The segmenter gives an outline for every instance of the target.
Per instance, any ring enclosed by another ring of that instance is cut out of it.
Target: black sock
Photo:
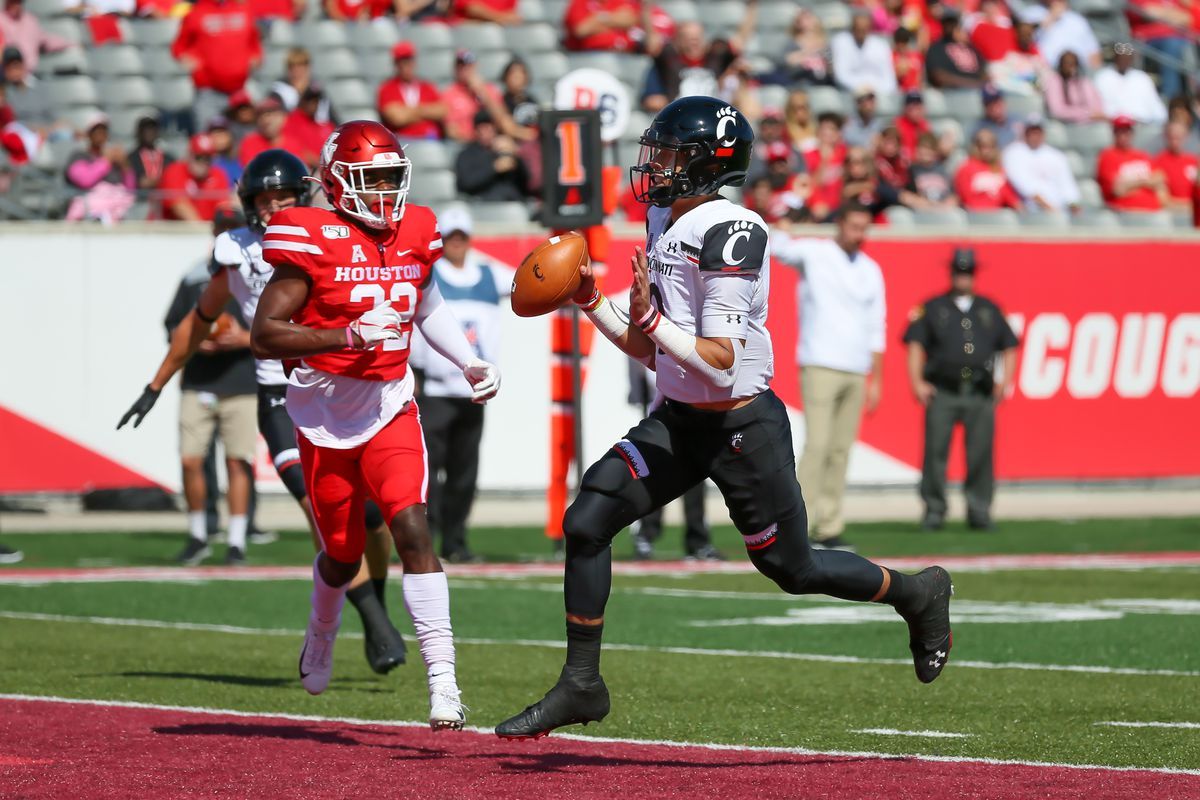
[[[387,578],[371,578],[370,582],[373,588],[374,593],[380,604],[386,608],[385,593]]]
[[[569,673],[573,676],[585,680],[593,680],[599,678],[599,665],[603,624],[587,625],[567,621],[567,655],[564,673]]]
[[[390,627],[390,621],[383,606],[380,602],[371,583],[364,583],[347,591],[347,597],[357,610],[361,617],[364,631],[383,631]]]
[[[890,584],[880,601],[893,607],[902,614],[918,611],[918,606],[923,596],[922,586],[916,575],[908,575],[885,567],[881,567],[890,579]]]

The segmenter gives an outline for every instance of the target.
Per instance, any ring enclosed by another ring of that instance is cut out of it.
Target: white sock
[[[228,530],[228,547],[235,547],[244,551],[246,547],[246,541],[248,521],[246,515],[233,515],[229,517]]]
[[[405,574],[402,579],[402,589],[407,609],[413,621],[421,652],[427,668],[429,685],[442,684],[456,685],[455,666],[455,654],[450,614],[450,603],[447,579],[444,572],[421,574]]]
[[[188,522],[189,534],[191,538],[199,540],[201,542],[206,542],[207,538],[207,526],[206,511],[188,511]]]
[[[334,587],[327,584],[321,575],[315,559],[313,566],[313,591],[311,597],[311,610],[310,621],[316,629],[325,632],[335,630],[340,626],[341,612],[345,600],[346,586]]]

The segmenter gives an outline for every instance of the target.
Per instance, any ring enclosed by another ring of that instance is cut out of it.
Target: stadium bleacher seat
[[[1018,211],[1018,218],[1022,227],[1037,228],[1064,229],[1070,226],[1070,219],[1067,214],[1058,212],[1026,211]]]
[[[700,13],[695,3],[691,0],[666,0],[658,5],[677,23],[688,21],[694,21],[700,19]]]
[[[503,28],[506,50],[525,56],[532,53],[555,52],[559,46],[559,35],[555,27],[546,23],[533,23]]]
[[[442,24],[427,23],[407,28],[403,32],[402,39],[412,41],[416,46],[419,54],[424,49],[439,50],[452,50],[456,47],[454,39],[449,27]]]
[[[330,99],[335,116],[339,118],[352,119],[345,113],[354,108],[374,106],[375,96],[365,82],[359,78],[347,78],[327,84],[327,93]]]
[[[932,120],[949,116],[949,107],[945,95],[939,90],[935,88],[926,88],[922,90],[922,94],[927,117]]]
[[[102,104],[107,108],[111,109],[141,106],[150,106],[154,104],[154,94],[152,86],[149,80],[141,76],[127,76],[98,82],[97,87]]]
[[[295,26],[290,22],[285,20],[276,20],[271,25],[265,41],[269,46],[277,48],[284,48],[294,46],[296,42]]]
[[[534,53],[526,59],[532,81],[536,82],[555,81],[569,71],[569,64],[566,55],[560,52]],[[539,95],[539,101],[548,102],[552,101],[552,97]]]
[[[1173,226],[1173,219],[1171,214],[1165,211],[1153,212],[1136,212],[1129,211],[1116,213],[1121,228],[1141,228],[1168,229]]]
[[[1010,93],[1005,96],[1007,109],[1011,118],[1022,120],[1035,113],[1045,115],[1044,103],[1040,94],[1018,94]]]
[[[419,177],[430,172],[453,170],[454,165],[449,148],[442,142],[431,140],[415,140],[404,142],[405,153],[412,162],[414,171]]]
[[[180,19],[174,18],[159,19],[147,18],[137,20],[130,25],[131,36],[130,41],[141,48],[150,47],[170,47],[177,35],[180,23]]]
[[[192,80],[185,76],[169,76],[154,81],[152,85],[154,90],[155,105],[166,111],[174,111],[190,108],[192,104],[195,92]]]
[[[329,82],[341,79],[356,77],[362,75],[360,62],[350,48],[331,48],[315,52],[312,57],[312,69],[314,74],[321,76],[322,80]]]
[[[737,30],[742,24],[746,15],[746,8],[745,4],[736,0],[718,0],[718,2],[705,3],[701,13],[701,18],[710,36],[728,36]]]
[[[967,222],[972,226],[981,226],[1010,229],[1020,227],[1020,220],[1016,212],[1009,209],[1000,209],[991,211],[967,211]]]
[[[884,216],[888,225],[893,228],[898,229],[912,229],[916,224],[913,211],[903,206],[893,206],[884,211]]]
[[[505,49],[505,40],[500,26],[492,23],[471,23],[452,26],[451,31],[455,49],[469,49],[477,55],[494,51],[500,51]],[[418,47],[422,42],[418,41]]]
[[[844,3],[824,3],[814,7],[813,11],[824,27],[828,34],[832,34],[850,27],[852,15],[850,7]]]
[[[145,74],[145,69],[139,48],[131,45],[122,45],[93,48],[88,48],[87,53],[88,74],[97,78],[117,76],[139,76]]]
[[[43,84],[46,95],[52,105],[59,108],[65,108],[81,106],[96,106],[99,102],[99,96],[94,82],[90,76],[79,76],[60,77],[48,80]]]
[[[456,198],[456,186],[454,173],[450,170],[430,171],[423,171],[419,181],[413,181],[412,188],[409,196],[413,202],[437,208]]]
[[[524,203],[516,202],[496,202],[492,203],[473,203],[470,207],[472,216],[477,223],[503,223],[520,224],[529,222],[531,218],[529,209]]]
[[[61,51],[42,54],[39,59],[36,74],[41,78],[57,74],[83,74],[88,70],[84,51],[79,48],[69,48]]]
[[[499,82],[505,68],[513,58],[511,51],[501,50],[481,54],[477,56],[477,72],[487,81]]]
[[[1114,229],[1120,224],[1117,214],[1105,208],[1097,208],[1095,209],[1083,209],[1078,213],[1072,216],[1070,220],[1072,227],[1108,229]]]
[[[315,20],[304,22],[294,27],[296,43],[305,47],[312,53],[331,48],[352,46],[351,33],[355,28],[333,20]]]
[[[546,9],[541,0],[519,0],[518,5],[518,12],[526,23],[530,23],[545,22],[549,21],[546,13]]]
[[[158,110],[152,105],[143,105],[112,109],[108,113],[110,117],[110,133],[113,138],[131,142],[134,136],[138,120],[144,117],[158,119]]]
[[[142,59],[146,75],[151,76],[156,79],[186,75],[186,71],[183,65],[171,55],[167,48],[148,48],[143,50]]]
[[[914,222],[919,226],[937,226],[947,228],[965,228],[968,222],[966,212],[959,208],[943,208],[941,209],[915,210],[913,214]]]
[[[838,89],[828,86],[813,86],[807,90],[811,109],[814,116],[827,112],[834,112],[845,115],[849,110],[844,96]]]
[[[1078,181],[1078,185],[1081,197],[1080,205],[1084,208],[1102,208],[1104,204],[1101,191],[1096,181],[1089,177],[1084,177]]]
[[[396,22],[386,17],[382,17],[360,27],[353,37],[353,46],[357,49],[365,46],[371,48],[389,50],[402,38],[400,29]]]
[[[948,116],[964,123],[964,127],[969,127],[983,116],[984,111],[980,92],[973,90],[948,90],[942,93],[946,104]],[[926,93],[926,101],[927,113],[929,110],[929,97]]]
[[[648,56],[635,54],[623,54],[618,56],[619,70],[617,75],[632,91],[632,97],[636,102],[645,83],[646,77],[653,62]]]
[[[619,57],[614,53],[595,51],[567,53],[567,58],[570,71],[583,68],[598,69],[612,75],[619,75],[620,69]]]

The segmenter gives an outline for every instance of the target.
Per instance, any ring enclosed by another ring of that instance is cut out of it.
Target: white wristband
[[[699,375],[712,386],[722,389],[731,387],[734,383],[739,367],[742,345],[738,340],[731,340],[734,351],[734,363],[729,369],[720,369],[708,363],[696,350],[697,337],[684,331],[669,320],[665,315],[655,314],[648,322],[644,330],[649,338],[665,353],[678,363],[685,366]]]
[[[614,304],[605,296],[599,293],[585,305],[580,305],[585,314],[605,337],[619,347],[620,340],[627,332],[630,326],[630,319],[624,310]],[[649,367],[652,356],[644,358],[630,357]]]

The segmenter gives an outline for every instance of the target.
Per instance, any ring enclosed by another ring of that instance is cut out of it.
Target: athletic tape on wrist
[[[630,319],[624,310],[610,301],[597,290],[598,299],[593,303],[589,300],[589,305],[581,305],[582,310],[600,332],[610,341],[620,347],[620,340],[627,332],[631,323]],[[630,355],[629,357],[649,367],[652,356],[641,358]]]
[[[734,363],[729,369],[720,369],[708,363],[699,353],[696,347],[697,337],[684,331],[659,312],[651,318],[643,329],[649,338],[666,354],[679,363],[700,376],[712,386],[723,389],[732,386],[737,375],[743,344],[733,339]]]

